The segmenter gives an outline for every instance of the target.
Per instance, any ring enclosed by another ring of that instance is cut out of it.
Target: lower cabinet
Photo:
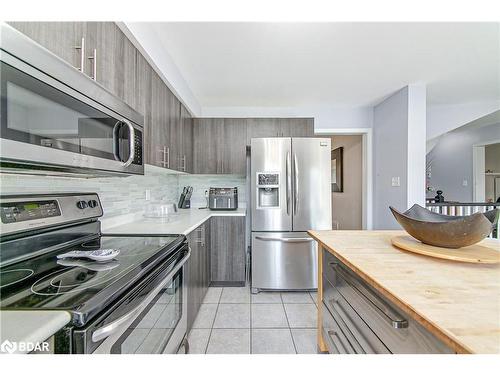
[[[368,284],[346,266],[335,256],[323,249],[322,254],[322,272],[321,283],[319,292],[322,297],[322,302],[319,306],[322,340],[330,354],[423,354],[442,353],[451,354],[455,352],[418,322],[410,317]]]
[[[245,217],[225,216],[220,216],[211,218],[210,239],[210,286],[241,286],[245,285],[246,275],[245,226]]]
[[[206,221],[187,236],[189,245],[191,249],[191,255],[187,263],[186,269],[187,301],[187,310],[188,332],[191,328],[202,303],[208,288],[209,282],[209,250],[210,242],[209,238],[210,234],[210,222]]]

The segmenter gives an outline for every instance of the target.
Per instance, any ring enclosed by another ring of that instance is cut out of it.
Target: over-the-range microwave
[[[0,165],[3,172],[54,174],[116,175],[144,174],[143,155],[143,131],[144,117],[121,100],[110,93],[98,83],[55,55],[5,23],[0,23],[0,68],[1,90],[0,113],[1,124],[0,151]]]

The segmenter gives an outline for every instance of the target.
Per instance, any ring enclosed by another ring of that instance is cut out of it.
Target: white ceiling
[[[459,103],[500,99],[500,28],[498,23],[149,23],[146,27],[151,27],[176,65],[187,84],[202,107],[281,107],[296,107],[318,105],[357,106],[372,105],[409,83],[424,82],[428,86],[428,105]]]

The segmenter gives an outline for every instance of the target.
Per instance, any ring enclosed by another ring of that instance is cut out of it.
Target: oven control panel
[[[0,232],[4,235],[32,230],[82,221],[94,220],[103,215],[101,203],[97,194],[93,193],[62,193],[60,194],[20,195],[4,195],[0,196]]]
[[[36,201],[14,202],[1,204],[0,209],[1,220],[3,224],[9,223],[46,218],[50,217],[59,216],[62,214],[58,202],[55,200],[43,200],[41,201]]]

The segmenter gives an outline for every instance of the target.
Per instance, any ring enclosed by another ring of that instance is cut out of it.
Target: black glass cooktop
[[[185,236],[137,237],[101,236],[94,240],[16,263],[0,268],[0,308],[4,310],[9,309],[47,309],[66,310],[73,313],[73,324],[83,325],[97,313],[122,294],[131,286],[162,261],[174,253],[184,241]],[[82,259],[57,259],[58,254],[76,250],[96,250],[99,249],[113,249],[120,250],[120,254],[113,260],[103,263]]]

